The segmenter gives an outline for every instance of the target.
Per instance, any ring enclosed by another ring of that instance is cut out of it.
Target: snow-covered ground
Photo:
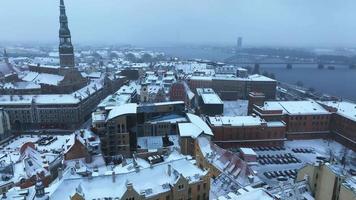
[[[40,138],[48,137],[43,135],[42,136],[36,135],[22,135],[10,140],[8,144],[4,144],[0,146],[2,152],[3,151],[18,151],[24,143],[30,142],[35,143],[35,145],[39,151],[40,151],[61,150],[64,146],[69,138],[69,135],[49,135],[56,139],[53,140],[53,142],[47,145],[40,145],[36,143]]]
[[[289,149],[296,148],[311,148],[315,151],[316,155],[325,156],[329,155],[329,151],[332,150],[336,156],[339,156],[344,147],[343,145],[335,141],[329,140],[317,139],[313,139],[315,140],[294,140],[286,141],[285,144],[286,148],[291,148]]]
[[[277,171],[292,170],[297,170],[304,166],[307,163],[313,163],[317,161],[317,156],[329,158],[331,154],[334,158],[341,158],[343,153],[345,150],[344,146],[337,142],[329,140],[316,139],[312,140],[293,140],[285,142],[285,150],[266,150],[264,151],[256,150],[257,155],[271,155],[285,154],[289,153],[293,156],[301,161],[300,163],[278,164],[267,164],[263,165],[258,163],[258,164],[252,167],[256,171],[257,171],[260,178],[268,184],[272,186],[276,186],[280,183],[275,178],[269,179],[262,174],[265,172]],[[350,158],[346,168],[356,168],[355,164],[351,161],[356,159],[356,153],[351,150],[348,150],[348,157]],[[291,150],[296,148],[303,149],[311,149],[314,151],[310,153],[296,153]]]

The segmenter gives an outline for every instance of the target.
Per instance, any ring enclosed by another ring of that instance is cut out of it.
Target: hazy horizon
[[[306,0],[272,0],[268,1],[260,0],[192,0],[107,0],[103,1],[95,0],[65,0],[73,44],[89,45],[102,44],[129,44],[143,46],[200,45],[235,45],[238,36],[242,36],[244,46],[284,46],[307,47],[351,47],[356,46],[356,25],[353,21],[356,17],[354,10],[356,6],[356,1],[348,0],[316,0],[312,1]],[[29,1],[17,0],[1,1],[0,22],[4,30],[0,33],[0,42],[11,43],[23,43],[54,44],[58,43],[59,13],[59,0],[52,1],[44,0]]]

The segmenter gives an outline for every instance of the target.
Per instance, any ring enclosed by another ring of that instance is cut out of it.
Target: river
[[[275,74],[277,80],[280,81],[292,84],[301,81],[306,88],[313,88],[317,91],[331,95],[351,100],[356,101],[356,70],[351,70],[347,68],[349,66],[335,65],[335,70],[327,70],[329,69],[318,70],[316,64],[294,64],[292,70],[287,70],[285,64],[261,64],[261,73],[265,71]],[[217,61],[222,61],[231,56],[231,54],[213,49],[178,47],[167,47],[153,49],[164,52],[170,56],[176,56],[185,59],[190,59],[194,58],[207,59]],[[246,66],[245,64],[240,66]]]
[[[261,72],[266,71],[275,74],[276,79],[279,81],[295,84],[296,82],[301,81],[306,88],[313,88],[317,91],[331,95],[340,97],[351,100],[356,101],[356,70],[351,70],[346,66],[339,65],[335,65],[335,70],[322,69],[324,70],[317,69],[317,65],[309,64],[295,64],[291,70],[286,69],[286,65],[266,65],[261,65]]]

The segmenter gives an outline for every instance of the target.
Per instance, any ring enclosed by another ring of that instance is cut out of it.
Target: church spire
[[[67,23],[66,11],[65,8],[64,1],[62,0],[60,0],[60,23]]]
[[[70,31],[68,27],[68,20],[66,15],[66,11],[64,3],[64,0],[60,0],[60,15],[59,19],[60,23],[59,36],[60,41],[59,48],[60,66],[63,67],[74,67],[74,53],[73,46],[71,42],[71,35]]]
[[[7,52],[5,48],[4,47],[3,53],[3,57],[6,64],[9,64],[9,60]]]

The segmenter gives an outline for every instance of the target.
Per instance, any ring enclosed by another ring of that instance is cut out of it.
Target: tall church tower
[[[59,50],[60,66],[64,68],[73,67],[74,67],[75,63],[74,62],[74,53],[73,46],[71,40],[71,36],[70,31],[68,27],[68,20],[66,14],[65,6],[64,4],[64,0],[60,0],[60,15],[59,19],[60,23],[59,36],[60,42],[59,46]]]
[[[70,93],[84,87],[87,83],[87,79],[83,77],[75,66],[74,57],[74,51],[73,46],[71,40],[71,36],[70,31],[68,27],[68,20],[66,15],[66,11],[64,3],[64,0],[60,0],[60,15],[59,19],[60,23],[59,36],[60,39],[59,44],[60,72],[60,74],[64,76],[64,79],[60,82],[56,88],[52,88],[48,89],[52,92],[61,93]]]

